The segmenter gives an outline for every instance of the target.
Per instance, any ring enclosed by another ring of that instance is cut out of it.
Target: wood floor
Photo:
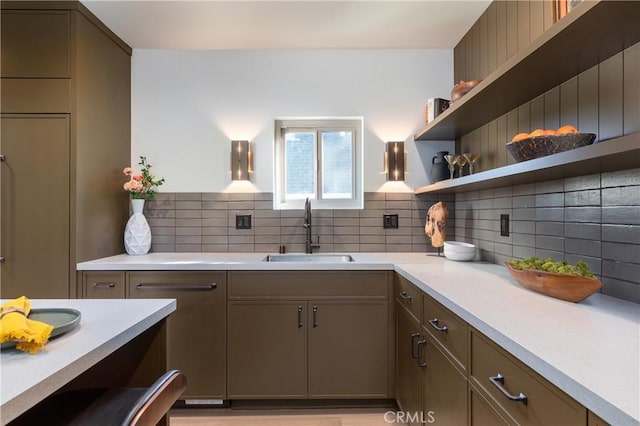
[[[385,422],[385,412],[389,410],[385,408],[364,408],[350,409],[303,409],[263,410],[197,409],[172,411],[170,418],[170,426],[315,426],[388,426],[392,421],[393,417],[390,413]]]

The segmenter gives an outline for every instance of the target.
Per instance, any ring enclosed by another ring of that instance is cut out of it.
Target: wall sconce
[[[384,162],[385,170],[387,177],[387,181],[405,181],[405,161],[404,142],[387,142]]]
[[[252,154],[250,150],[250,145],[248,141],[231,141],[232,145],[231,154],[231,165],[232,179],[233,181],[240,180],[249,181],[249,175],[252,171]]]

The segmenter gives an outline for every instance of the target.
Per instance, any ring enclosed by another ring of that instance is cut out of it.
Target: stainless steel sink
[[[271,262],[299,262],[322,263],[335,263],[352,262],[353,260],[352,256],[347,254],[273,254],[265,257],[262,261]]]

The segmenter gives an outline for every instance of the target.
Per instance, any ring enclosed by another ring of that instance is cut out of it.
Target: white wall
[[[452,142],[413,142],[413,135],[423,127],[425,101],[431,97],[448,98],[453,84],[453,50],[316,50],[194,51],[134,50],[132,66],[132,161],[134,168],[139,155],[146,155],[153,166],[152,172],[158,177],[165,177],[167,183],[159,189],[163,192],[217,192],[227,190],[230,183],[229,158],[230,140],[251,140],[255,161],[252,182],[257,192],[273,191],[274,119],[280,117],[364,116],[364,191],[377,191],[385,182],[382,166],[385,141],[404,140],[408,157],[407,185],[412,188],[430,183],[430,160],[437,150],[453,149]]]

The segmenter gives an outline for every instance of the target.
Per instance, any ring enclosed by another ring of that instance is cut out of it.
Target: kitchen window
[[[294,209],[303,208],[305,199],[316,200],[312,203],[314,208],[336,209],[359,209],[363,208],[362,179],[362,134],[363,122],[362,118],[333,118],[331,119],[290,119],[276,120],[275,127],[276,139],[275,190],[274,203],[276,209]]]

